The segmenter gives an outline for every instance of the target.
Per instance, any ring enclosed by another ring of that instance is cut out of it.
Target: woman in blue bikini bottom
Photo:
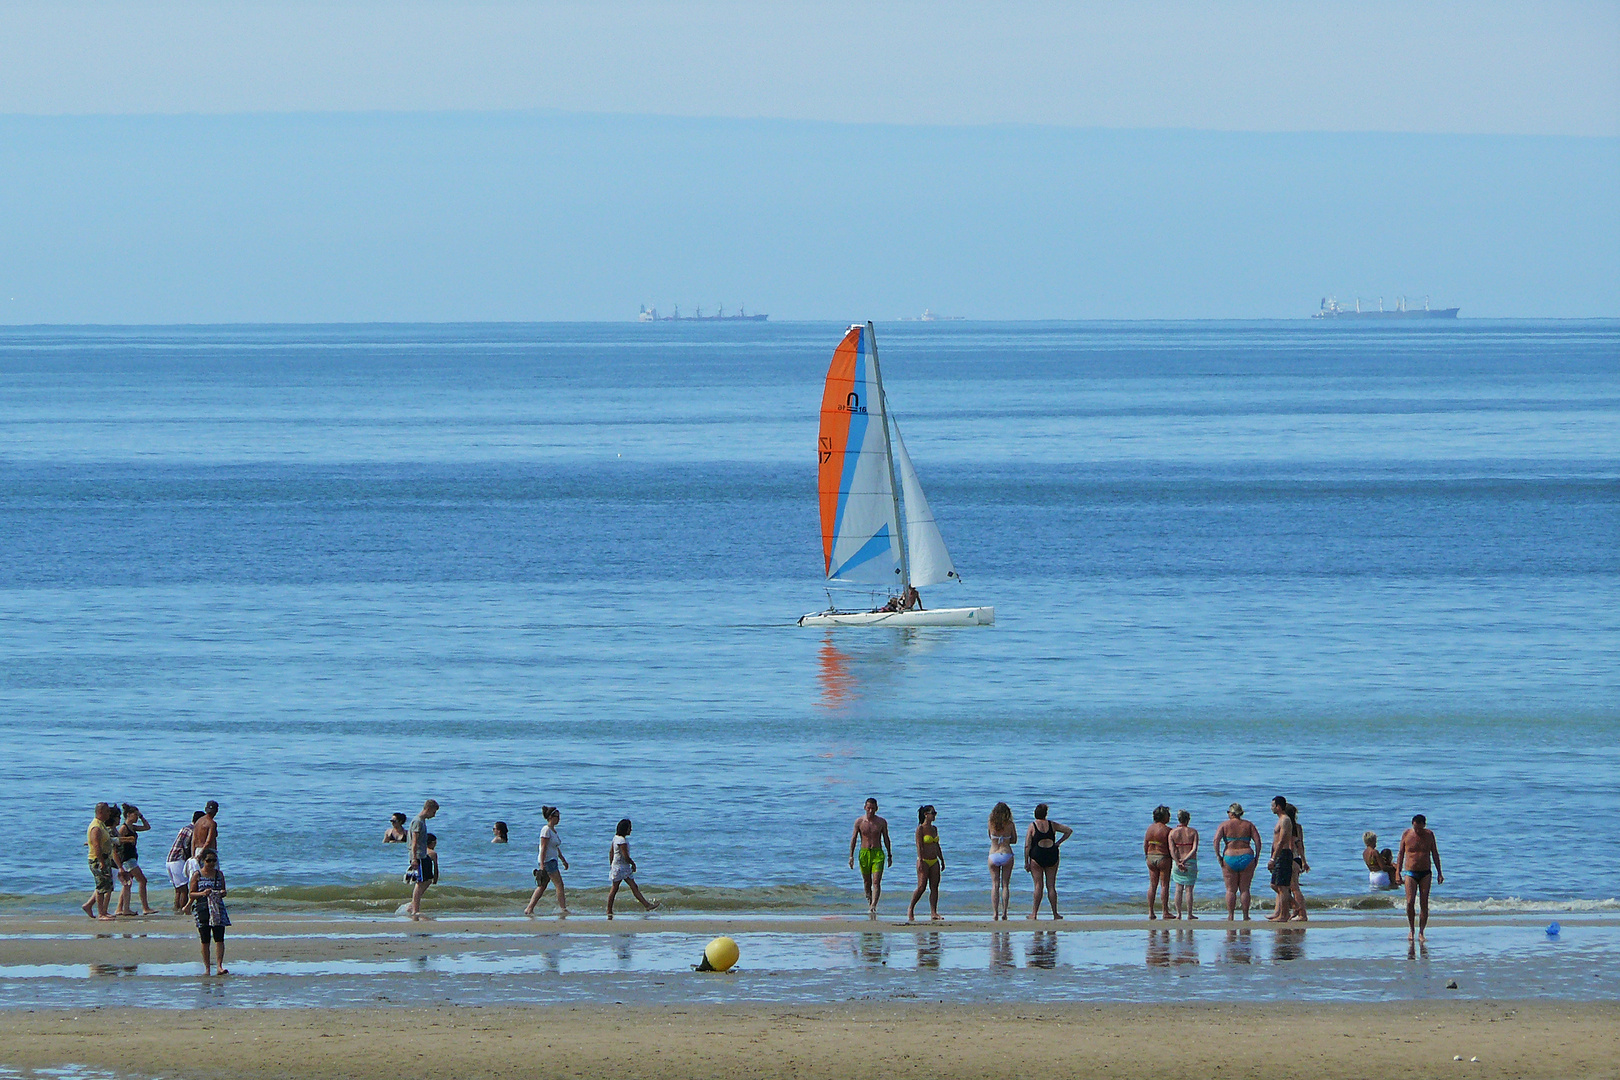
[[[1229,807],[1228,818],[1216,831],[1213,842],[1221,867],[1226,889],[1228,919],[1234,919],[1237,907],[1241,904],[1244,921],[1250,918],[1250,886],[1257,866],[1258,852],[1261,839],[1258,831],[1252,823],[1244,819],[1242,804],[1234,803]]]

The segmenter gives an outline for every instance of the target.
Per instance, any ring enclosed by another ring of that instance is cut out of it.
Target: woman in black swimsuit
[[[1034,903],[1029,919],[1037,919],[1044,890],[1048,898],[1054,920],[1063,918],[1059,912],[1055,885],[1060,856],[1058,848],[1074,831],[1069,827],[1047,819],[1048,805],[1043,803],[1035,807],[1034,816],[1026,835],[1026,870],[1031,873],[1033,880]]]

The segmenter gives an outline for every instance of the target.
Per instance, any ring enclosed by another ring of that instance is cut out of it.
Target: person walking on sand
[[[882,876],[886,865],[892,865],[892,849],[887,820],[877,815],[878,803],[874,797],[865,801],[863,815],[855,821],[849,845],[849,866],[854,869],[857,858],[857,845],[859,845],[859,864],[870,917],[875,919],[881,894]]]
[[[542,806],[542,813],[546,823],[542,828],[537,852],[538,862],[534,873],[536,887],[524,911],[524,915],[531,916],[550,883],[555,882],[557,907],[559,915],[565,917],[570,913],[567,908],[564,882],[558,867],[560,862],[562,868],[567,869],[569,864],[561,849],[559,835],[557,831],[560,820],[560,811],[554,806]]]
[[[216,819],[219,808],[217,801],[211,800],[205,804],[204,815],[195,822],[193,838],[193,858],[200,861],[202,855],[210,851],[218,851],[218,827]]]
[[[992,881],[992,906],[993,920],[1007,921],[1014,859],[1013,844],[1017,841],[1016,828],[1010,807],[1004,802],[998,802],[991,811],[987,829],[990,845],[988,860],[988,867]]]
[[[1170,876],[1175,888],[1176,914],[1178,918],[1197,919],[1193,911],[1193,895],[1198,873],[1197,855],[1200,839],[1198,831],[1190,826],[1190,811],[1183,809],[1177,814],[1178,826],[1169,833],[1169,842],[1172,864]]]
[[[419,815],[410,822],[408,830],[409,860],[407,879],[413,886],[412,897],[407,907],[407,914],[413,917],[419,917],[423,894],[431,883],[432,869],[432,858],[429,854],[430,844],[427,822],[435,816],[439,807],[435,800],[427,799]]]
[[[1435,834],[1426,827],[1426,815],[1418,814],[1412,818],[1412,826],[1403,833],[1396,862],[1400,872],[1396,883],[1404,887],[1410,939],[1424,940],[1429,913],[1430,878],[1432,873],[1437,884],[1444,884],[1444,878]],[[1421,903],[1421,914],[1415,909]]]
[[[214,944],[217,954],[217,974],[222,975],[230,974],[224,965],[225,958],[224,931],[231,923],[225,907],[226,886],[225,877],[219,867],[217,851],[207,851],[200,856],[198,867],[191,879],[189,886],[194,905],[195,919],[201,943],[201,949],[206,975],[214,974],[213,966],[215,962],[210,957],[210,939]]]
[[[1305,842],[1303,828],[1298,823],[1296,807],[1290,803],[1287,807],[1288,814],[1293,823],[1294,856],[1295,868],[1291,890],[1293,905],[1293,911],[1299,921],[1309,921],[1305,899],[1301,887],[1301,875],[1309,871],[1310,867],[1306,858]]]
[[[1171,830],[1168,824],[1171,813],[1169,807],[1161,804],[1153,810],[1153,822],[1145,832],[1143,848],[1149,875],[1149,885],[1147,897],[1150,921],[1158,918],[1155,912],[1155,900],[1162,893],[1165,919],[1174,918],[1170,913],[1170,872],[1172,867],[1169,840]]]
[[[1240,902],[1244,921],[1250,920],[1251,882],[1257,867],[1258,857],[1263,847],[1258,829],[1243,817],[1244,809],[1240,803],[1234,802],[1229,807],[1227,819],[1218,826],[1212,840],[1222,872],[1225,886],[1228,920],[1234,920],[1236,908]]]
[[[938,909],[939,884],[945,861],[939,841],[935,807],[926,804],[918,809],[919,825],[916,831],[918,884],[911,899],[907,914],[907,922],[915,922],[915,909],[925,890],[929,892],[930,914],[931,920],[938,921],[942,919]]]
[[[157,912],[148,902],[148,881],[138,861],[138,833],[151,830],[151,826],[137,807],[125,802],[122,806],[124,820],[118,830],[117,842],[120,858],[120,880],[123,885],[117,911],[117,915],[132,916],[136,914],[131,907],[131,888],[138,883],[142,915],[151,915]]]
[[[1267,867],[1271,872],[1271,884],[1276,895],[1274,911],[1266,920],[1276,922],[1287,922],[1292,920],[1293,901],[1295,828],[1297,823],[1290,814],[1291,806],[1283,796],[1273,797],[1271,808],[1278,820],[1274,828],[1272,855]]]
[[[190,876],[194,867],[190,865],[193,857],[194,824],[204,816],[204,811],[194,811],[191,822],[185,825],[179,830],[166,858],[166,868],[171,884],[175,891],[175,912],[179,914],[191,913],[192,905],[190,894]]]
[[[86,844],[88,851],[89,868],[94,882],[94,890],[90,897],[81,907],[88,917],[102,921],[112,921],[116,919],[108,910],[113,887],[115,868],[121,870],[118,853],[109,826],[115,812],[108,803],[98,802],[94,808],[92,820],[88,826]]]
[[[634,876],[637,869],[635,861],[630,855],[629,838],[633,827],[630,819],[620,819],[610,849],[610,890],[607,898],[606,913],[609,919],[614,918],[614,904],[621,884],[627,884],[635,897],[648,912],[661,906],[661,902],[647,900],[641,892]]]
[[[1048,899],[1053,919],[1061,919],[1055,885],[1060,858],[1059,847],[1074,832],[1070,827],[1047,819],[1049,805],[1042,803],[1035,806],[1034,817],[1026,833],[1025,844],[1025,868],[1033,877],[1033,898],[1032,913],[1026,917],[1032,921],[1038,918],[1043,892]]]

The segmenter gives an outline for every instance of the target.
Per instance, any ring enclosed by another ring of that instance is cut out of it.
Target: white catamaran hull
[[[855,626],[886,626],[893,627],[990,625],[994,623],[994,607],[969,607],[906,611],[902,612],[877,611],[861,612],[823,612],[804,615],[798,621],[798,625],[806,627]]]

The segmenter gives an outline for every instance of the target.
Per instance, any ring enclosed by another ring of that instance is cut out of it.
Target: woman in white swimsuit
[[[988,868],[992,881],[992,906],[993,920],[1007,920],[1010,897],[1010,886],[1015,858],[1013,846],[1017,839],[1016,827],[1010,807],[1004,802],[997,802],[989,816],[987,833],[989,840]]]

